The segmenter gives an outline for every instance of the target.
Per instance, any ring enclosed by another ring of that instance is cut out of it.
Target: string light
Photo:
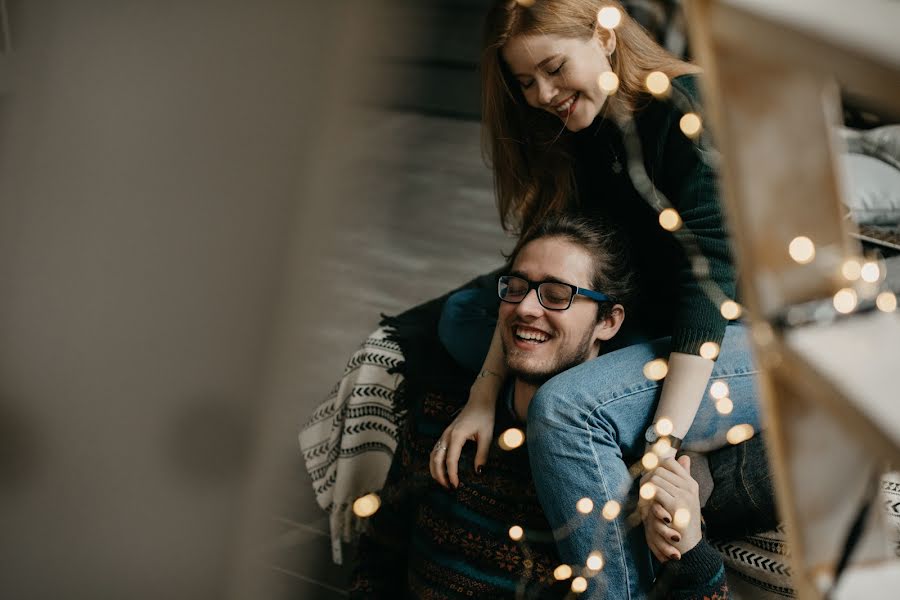
[[[669,419],[664,417],[659,419],[655,426],[655,429],[658,434],[662,436],[666,436],[670,435],[674,430],[674,423]]]
[[[583,593],[587,588],[587,580],[583,577],[580,576],[573,579],[571,586],[571,590],[576,593]]]
[[[700,117],[696,113],[690,112],[682,116],[679,122],[680,130],[689,138],[694,139],[700,134],[702,127],[702,122]]]
[[[709,392],[711,396],[715,399],[720,399],[726,397],[729,393],[729,388],[727,384],[723,381],[719,380],[712,383]]]
[[[653,95],[660,96],[666,94],[669,90],[670,86],[670,82],[667,75],[659,71],[654,71],[647,75],[645,82],[647,88]]]
[[[655,359],[646,363],[643,368],[643,373],[646,378],[653,381],[658,381],[666,377],[668,371],[667,362],[663,359]]]
[[[720,305],[720,312],[725,319],[732,320],[738,319],[741,316],[742,310],[739,304],[732,300],[727,300]]]
[[[644,484],[640,488],[640,497],[646,500],[650,500],[654,498],[656,494],[657,490],[655,485],[649,482]]]
[[[641,462],[644,468],[649,471],[654,469],[658,466],[659,462],[659,457],[656,453],[652,452],[647,452],[643,457]]]
[[[381,503],[379,496],[375,493],[371,493],[358,498],[354,501],[352,510],[357,517],[364,518],[368,518],[377,512],[380,507]]]
[[[706,358],[712,360],[718,356],[720,349],[718,344],[710,341],[705,343],[701,345],[699,352],[701,357]]]
[[[653,445],[653,452],[660,456],[667,456],[670,452],[672,448],[671,443],[668,437],[663,437]]]
[[[748,424],[741,424],[730,428],[726,435],[726,438],[728,442],[735,445],[748,440],[754,435],[754,430],[752,426]]]
[[[876,298],[876,305],[879,310],[888,313],[894,312],[896,309],[898,304],[896,296],[894,293],[887,291],[879,294]]]
[[[861,274],[861,266],[858,260],[854,259],[849,259],[843,263],[841,271],[844,278],[849,281],[855,281],[859,279]]]
[[[676,528],[681,529],[686,528],[689,524],[691,520],[691,515],[689,510],[685,508],[678,508],[675,512],[673,516],[673,524]]]
[[[598,83],[601,90],[608,95],[614,94],[617,90],[619,86],[619,78],[613,71],[606,71],[598,77]]]
[[[668,231],[675,231],[679,229],[683,223],[681,218],[677,211],[672,208],[665,208],[659,215],[658,219],[661,226]]]
[[[579,500],[576,505],[577,510],[581,513],[586,515],[593,511],[594,505],[593,501],[589,498],[586,497]]]
[[[614,500],[609,500],[604,506],[602,510],[602,515],[605,519],[610,521],[615,519],[620,514],[621,510],[621,506],[618,502]]]
[[[834,294],[833,303],[834,307],[839,313],[846,314],[851,313],[857,306],[858,299],[856,291],[851,288],[843,288]]]
[[[524,531],[522,527],[517,525],[513,525],[508,532],[510,538],[514,541],[518,541],[522,539],[524,535]]]
[[[519,428],[511,428],[504,431],[501,435],[498,441],[498,445],[504,450],[512,450],[521,446],[525,440],[525,434]]]
[[[861,268],[861,277],[865,282],[874,283],[880,279],[880,269],[877,263],[872,261],[868,261]]]
[[[588,557],[586,563],[587,568],[593,571],[598,571],[603,568],[604,562],[602,555],[598,552],[592,552]]]
[[[571,577],[573,573],[572,569],[569,565],[565,564],[561,564],[554,570],[553,575],[556,580],[561,581],[565,580]]]
[[[788,248],[791,258],[796,262],[800,264],[809,264],[815,257],[815,246],[810,238],[803,236],[798,236],[791,241]]]
[[[620,12],[616,7],[609,6],[599,9],[597,19],[599,24],[606,29],[615,29],[621,22],[622,17]]]
[[[727,397],[724,397],[717,400],[715,405],[717,412],[723,415],[729,415],[733,410],[733,403],[731,399]]]

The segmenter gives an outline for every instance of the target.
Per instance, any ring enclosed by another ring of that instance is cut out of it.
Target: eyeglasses
[[[539,303],[547,310],[563,311],[570,307],[576,295],[581,295],[598,302],[613,301],[610,297],[604,294],[565,283],[552,281],[532,282],[518,276],[506,275],[500,277],[498,281],[498,295],[501,301],[515,304],[520,303],[525,299],[532,289],[536,290]]]

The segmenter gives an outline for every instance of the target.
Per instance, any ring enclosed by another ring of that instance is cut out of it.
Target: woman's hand
[[[478,377],[472,387],[468,402],[450,425],[444,431],[430,455],[430,471],[433,478],[442,486],[457,488],[459,484],[458,473],[458,462],[464,444],[469,440],[476,441],[477,447],[474,463],[476,472],[480,472],[482,466],[486,463],[493,434],[496,402],[501,383],[496,376]]]
[[[650,501],[642,500],[641,507],[641,514],[644,524],[646,538],[651,551],[660,562],[664,563],[670,560],[679,560],[683,554],[695,547],[702,537],[699,495],[699,486],[690,474],[690,458],[685,455],[677,459],[671,458],[662,461],[657,468],[643,477],[640,485],[653,484],[656,493]]]

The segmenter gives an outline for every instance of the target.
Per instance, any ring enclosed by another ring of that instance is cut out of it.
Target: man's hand
[[[672,458],[664,459],[658,467],[644,476],[640,485],[651,484],[656,492],[651,500],[641,500],[639,507],[645,530],[646,538],[651,551],[660,562],[664,563],[670,560],[679,560],[683,554],[695,547],[702,537],[699,498],[699,486],[690,474],[690,459],[685,455],[676,460]]]
[[[474,462],[476,473],[486,464],[491,441],[493,437],[495,410],[497,398],[497,386],[483,378],[478,378],[471,388],[469,400],[460,413],[445,430],[430,454],[430,471],[433,478],[446,489],[450,486],[457,488],[459,484],[458,471],[459,458],[464,444],[469,440],[476,441],[477,448]]]

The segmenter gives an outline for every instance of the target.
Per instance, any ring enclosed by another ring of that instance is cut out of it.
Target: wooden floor
[[[358,196],[349,200],[345,223],[320,258],[322,283],[337,291],[323,313],[319,326],[309,333],[307,343],[318,351],[308,353],[308,360],[298,366],[309,385],[297,392],[296,405],[289,416],[299,427],[335,384],[349,355],[376,326],[381,313],[391,314],[441,294],[474,276],[495,268],[502,262],[501,251],[509,251],[512,240],[501,232],[493,198],[490,175],[481,158],[477,122],[425,116],[408,112],[381,111],[367,115],[354,144],[362,149],[354,189]],[[272,546],[263,550],[263,560],[272,570],[276,592],[284,598],[332,599],[345,596],[347,569],[331,564],[327,516],[316,503],[296,439],[286,440],[284,450],[297,458],[293,478],[285,483],[283,511],[274,518]]]

